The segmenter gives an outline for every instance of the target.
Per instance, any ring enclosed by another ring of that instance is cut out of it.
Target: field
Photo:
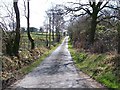
[[[46,44],[46,34],[45,33],[41,34],[43,33],[37,33],[33,32],[31,35],[34,40],[35,44],[36,47],[45,46]],[[27,33],[25,31],[21,36],[20,48],[23,49],[29,49],[30,47],[30,41],[28,39]]]

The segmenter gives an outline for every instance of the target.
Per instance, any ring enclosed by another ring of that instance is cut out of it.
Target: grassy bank
[[[20,70],[21,73],[26,74],[30,72],[36,67],[48,56],[61,44],[58,44],[54,47],[53,47],[49,50],[44,53],[40,58],[35,61],[30,65],[21,69]]]
[[[2,80],[3,87],[2,87],[3,89],[9,86],[16,81],[22,78],[22,77],[30,72],[36,67],[48,56],[59,46],[63,39],[62,39],[60,43],[55,42],[53,43],[55,44],[50,46],[52,47],[48,48],[47,47],[42,45],[38,47],[37,47],[33,50],[29,51],[31,50],[26,49],[26,48],[21,50],[19,53],[19,60],[18,58],[14,56],[10,57],[11,56],[5,56],[5,54],[2,58],[2,64],[3,66],[2,71],[2,75],[0,79]]]
[[[109,88],[120,88],[120,56],[112,54],[111,55],[109,54],[92,54],[88,52],[85,52],[81,50],[82,51],[79,51],[72,47],[71,43],[69,41],[69,49],[71,54],[76,66],[85,73],[87,74],[96,80],[104,85]]]

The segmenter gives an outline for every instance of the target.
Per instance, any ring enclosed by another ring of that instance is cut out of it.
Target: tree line
[[[113,0],[115,1],[109,0],[100,0],[98,1],[94,0],[90,0],[86,3],[80,2],[78,3],[70,2],[70,4],[69,6],[65,6],[65,9],[71,13],[72,13],[71,23],[69,23],[68,27],[69,33],[71,40],[72,41],[74,46],[76,46],[75,45],[80,47],[80,46],[85,49],[90,49],[88,50],[95,51],[94,49],[99,50],[100,48],[100,52],[109,51],[113,50],[113,47],[115,52],[116,50],[119,55],[120,53],[120,1],[118,0]],[[109,49],[110,50],[105,50],[105,49]],[[71,4],[72,6],[72,7],[70,6]]]
[[[3,33],[2,35],[3,39],[2,47],[4,48],[1,48],[6,50],[2,53],[12,56],[17,56],[19,59],[19,51],[20,47],[21,33],[23,31],[25,31],[23,27],[21,31],[20,21],[21,19],[20,17],[22,14],[19,9],[21,9],[18,6],[19,3],[17,2],[20,0],[13,0],[13,4],[12,4],[13,6],[14,7],[10,8],[4,3],[3,3],[6,9],[6,13],[7,13],[10,15],[6,17],[0,17],[4,22],[0,22],[0,27]],[[59,12],[61,12],[59,8],[57,8],[56,8],[57,6],[53,8],[48,10],[47,12],[46,10],[47,19],[45,23],[44,27],[46,30],[46,46],[50,48],[52,44],[53,45],[55,44],[53,43],[60,42],[62,31],[62,27],[64,23],[64,18],[61,16],[64,15]],[[24,11],[24,17],[26,18],[27,24],[26,22],[27,28],[27,34],[28,40],[29,40],[31,44],[31,48],[30,48],[31,50],[35,49],[35,42],[30,32],[33,32],[30,30],[34,29],[34,27],[30,27],[30,0],[23,0],[23,9],[24,7],[23,13]],[[11,24],[7,25],[6,20],[5,22],[6,18],[8,20],[9,17]],[[43,32],[43,28],[41,26],[39,30]],[[54,10],[55,8],[57,9],[55,10]],[[10,32],[9,30],[10,28]]]

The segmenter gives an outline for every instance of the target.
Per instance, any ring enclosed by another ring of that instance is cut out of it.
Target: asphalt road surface
[[[78,72],[75,67],[69,51],[68,50],[68,37],[65,37],[65,38],[60,46],[50,55],[36,68],[30,73],[23,78],[23,79],[16,82],[11,86],[14,88],[102,88],[103,86],[92,79],[88,76],[81,72],[80,71]]]

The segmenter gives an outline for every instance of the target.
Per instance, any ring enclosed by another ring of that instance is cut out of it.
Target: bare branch
[[[27,14],[26,16],[27,13],[25,12],[27,11],[26,7],[27,9],[25,1],[27,0],[23,0],[24,6],[24,15],[27,19]]]
[[[101,11],[105,6],[106,8],[106,6],[109,2],[108,1],[98,10]]]
[[[0,22],[0,25],[4,28],[2,29],[7,30],[7,28],[4,23]]]
[[[98,2],[97,7],[100,7],[101,6],[103,2]]]
[[[114,26],[111,22],[104,20],[102,20],[102,22],[106,22],[107,23],[111,26],[114,27]]]
[[[77,4],[81,6],[89,6],[89,4],[84,4],[72,2],[67,2],[73,4]]]
[[[111,9],[118,10],[120,9],[120,7],[115,7],[117,8],[110,6],[104,6]]]
[[[119,18],[116,16],[107,16],[105,17],[104,17],[100,20],[96,22],[99,23],[108,19],[115,18]]]
[[[68,10],[67,11],[72,12],[81,11],[79,10],[84,10],[87,14],[92,15],[92,14],[88,8],[85,8],[81,6],[80,7],[76,7],[72,9],[73,8],[64,7]]]
[[[78,17],[83,16],[88,14],[86,13],[81,13],[83,14],[75,15],[74,16],[74,17]]]

